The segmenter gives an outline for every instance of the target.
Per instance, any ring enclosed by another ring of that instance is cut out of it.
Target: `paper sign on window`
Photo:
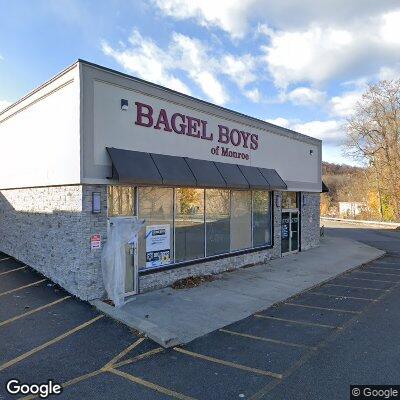
[[[170,263],[171,256],[170,241],[170,227],[169,223],[164,225],[151,225],[146,227],[146,268],[150,268],[155,267],[166,265]]]

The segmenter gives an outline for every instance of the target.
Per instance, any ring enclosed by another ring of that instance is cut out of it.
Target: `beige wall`
[[[83,149],[83,181],[87,183],[106,183],[105,177],[110,175],[110,161],[105,148],[110,147],[188,157],[276,169],[281,176],[288,184],[290,190],[321,191],[321,141],[303,135],[214,106],[152,85],[91,66],[83,64],[83,112],[84,116],[83,127],[84,136]],[[136,102],[152,105],[155,120],[160,109],[165,109],[170,117],[177,112],[207,121],[207,132],[212,132],[214,136],[212,141],[136,125]],[[258,135],[258,150],[218,143],[218,125],[222,125]],[[226,157],[212,154],[211,149],[218,145],[247,154],[249,160]],[[120,107],[121,98],[129,101],[128,110],[122,111]]]
[[[80,177],[79,92],[79,74],[78,67],[76,66],[64,74],[31,93],[8,110],[0,114],[0,132],[2,152],[0,159],[0,188],[29,187],[80,183]]]

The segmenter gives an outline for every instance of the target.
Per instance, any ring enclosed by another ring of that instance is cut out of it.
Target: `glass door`
[[[282,253],[286,253],[290,252],[290,212],[283,212],[282,214],[281,227],[281,251]]]
[[[290,250],[291,252],[298,251],[299,245],[299,223],[298,212],[291,212],[290,215]]]
[[[282,211],[281,230],[281,250],[282,254],[286,253],[297,252],[299,248],[299,216],[298,211]]]

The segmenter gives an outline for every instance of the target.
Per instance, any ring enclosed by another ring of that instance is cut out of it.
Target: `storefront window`
[[[205,239],[204,230],[204,190],[192,188],[180,188],[175,190],[175,261],[178,262],[204,257],[204,243]]]
[[[251,191],[231,191],[231,207],[230,230],[230,247],[231,251],[239,250],[251,247],[251,237],[252,233],[251,224]]]
[[[282,192],[282,208],[285,209],[293,209],[298,208],[298,199],[297,192]]]
[[[270,193],[265,191],[253,191],[253,247],[271,244],[271,214]]]
[[[140,229],[138,249],[139,268],[149,268],[167,265],[173,262],[173,188],[138,187],[138,210],[139,218],[145,220],[145,228]]]
[[[139,269],[162,267],[175,262],[177,263],[257,247],[269,245],[272,243],[272,223],[271,196],[270,192],[258,190],[253,191],[243,190],[180,188],[138,187],[137,191],[138,203],[138,217],[145,220],[145,225],[139,233],[138,253]]]
[[[214,189],[206,189],[206,255],[211,256],[219,254],[229,253],[230,249],[230,190]]]
[[[135,198],[134,194],[135,192],[134,187],[128,186],[108,186],[108,216],[130,216],[134,215],[135,209]]]

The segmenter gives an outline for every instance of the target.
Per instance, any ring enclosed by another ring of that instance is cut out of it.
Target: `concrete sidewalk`
[[[101,311],[135,329],[139,330],[164,347],[169,347],[189,342],[196,338],[244,318],[336,276],[346,271],[382,256],[384,251],[347,239],[329,237],[322,239],[320,247],[252,267],[218,275],[216,280],[191,289],[176,290],[167,288],[140,295],[130,302],[118,309],[100,301],[91,302]]]

